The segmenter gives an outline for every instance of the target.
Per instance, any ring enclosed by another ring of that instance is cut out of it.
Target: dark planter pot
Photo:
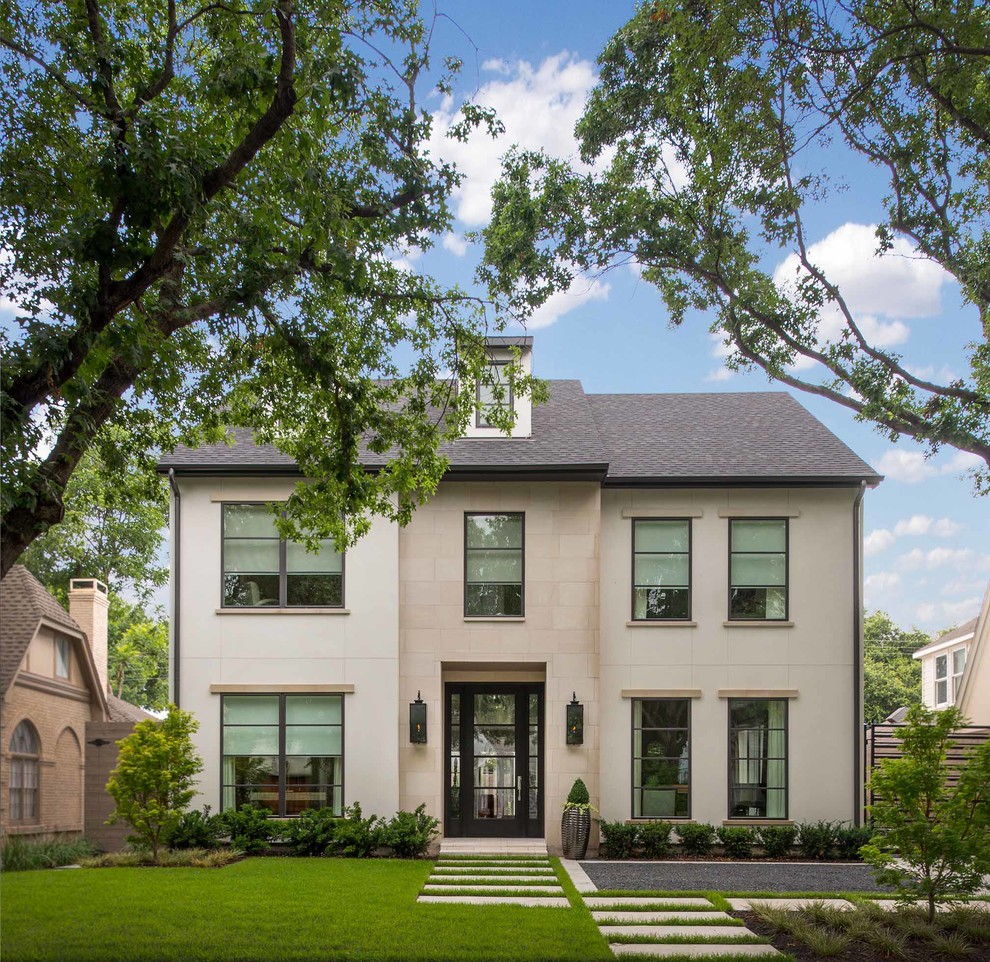
[[[591,820],[590,810],[572,808],[564,810],[561,822],[561,830],[563,857],[569,859],[583,859],[586,855],[590,836]]]

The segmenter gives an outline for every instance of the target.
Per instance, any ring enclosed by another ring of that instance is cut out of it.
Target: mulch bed
[[[822,962],[821,956],[816,955],[809,947],[786,933],[780,932],[759,920],[750,913],[731,913],[737,918],[742,919],[748,928],[757,935],[771,939],[774,947],[793,956],[799,962]],[[854,940],[840,955],[830,957],[831,962],[891,962],[891,956],[882,954],[870,946]],[[907,953],[900,962],[944,962],[950,957],[936,952],[931,946],[920,940],[908,940]],[[990,962],[990,945],[973,946],[973,950],[960,958],[968,962]]]

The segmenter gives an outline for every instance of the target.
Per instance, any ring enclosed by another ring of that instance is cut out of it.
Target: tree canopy
[[[975,476],[978,491],[990,487],[990,227],[986,189],[990,174],[990,17],[986,5],[972,0],[924,1],[824,0],[649,0],[608,43],[599,58],[600,80],[576,129],[584,165],[580,170],[538,152],[513,152],[495,192],[481,278],[525,315],[581,272],[599,272],[633,260],[660,291],[675,326],[693,311],[704,312],[729,350],[730,368],[762,367],[773,379],[838,402],[891,437],[911,435],[933,452],[946,445],[974,454],[985,462]],[[813,250],[813,224],[848,185],[833,169],[838,154],[887,188],[875,239],[876,251],[924,259],[954,279],[965,303],[957,324],[971,344],[953,363],[958,372],[941,381],[913,367],[879,338],[870,318],[823,268]]]
[[[913,652],[932,641],[931,636],[919,629],[904,630],[898,627],[886,612],[878,611],[864,618],[864,719],[867,724],[879,724],[898,708],[921,704],[921,663],[912,658]]]
[[[16,305],[16,321],[0,328],[0,408],[4,443],[1,576],[35,538],[63,517],[66,486],[93,442],[120,446],[106,430],[123,430],[134,455],[147,463],[177,442],[221,438],[224,425],[246,425],[293,457],[310,481],[290,499],[284,532],[312,542],[322,534],[345,544],[366,529],[371,512],[406,521],[417,499],[431,492],[445,469],[437,444],[457,433],[475,400],[472,392],[453,393],[456,380],[487,376],[480,327],[490,321],[477,299],[405,268],[402,253],[428,247],[450,224],[448,201],[459,175],[425,150],[431,119],[420,100],[432,90],[448,91],[456,61],[430,61],[434,22],[421,19],[412,0],[251,0],[236,3],[136,0],[44,0],[0,7],[0,299]],[[453,137],[478,124],[498,128],[490,113],[467,106]],[[359,464],[361,444],[390,458],[386,468],[368,473]],[[515,393],[526,392],[530,382],[508,371]]]

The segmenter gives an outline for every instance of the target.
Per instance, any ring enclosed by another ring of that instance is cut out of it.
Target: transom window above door
[[[465,518],[465,590],[464,611],[465,617],[522,617],[524,612],[524,515],[520,512],[507,513],[466,513]]]
[[[691,524],[689,519],[660,520],[646,519],[634,519],[632,523],[633,564],[632,620],[673,620],[690,619],[691,541]]]
[[[309,552],[303,544],[281,538],[270,508],[264,504],[223,504],[223,577],[222,594],[224,607],[343,607],[344,558],[330,539],[321,540],[318,552]]]

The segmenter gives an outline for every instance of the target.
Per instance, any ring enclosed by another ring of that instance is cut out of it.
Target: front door
[[[445,834],[449,837],[543,837],[543,715],[544,685],[532,683],[448,683],[445,695],[445,744],[447,796],[445,806]]]

